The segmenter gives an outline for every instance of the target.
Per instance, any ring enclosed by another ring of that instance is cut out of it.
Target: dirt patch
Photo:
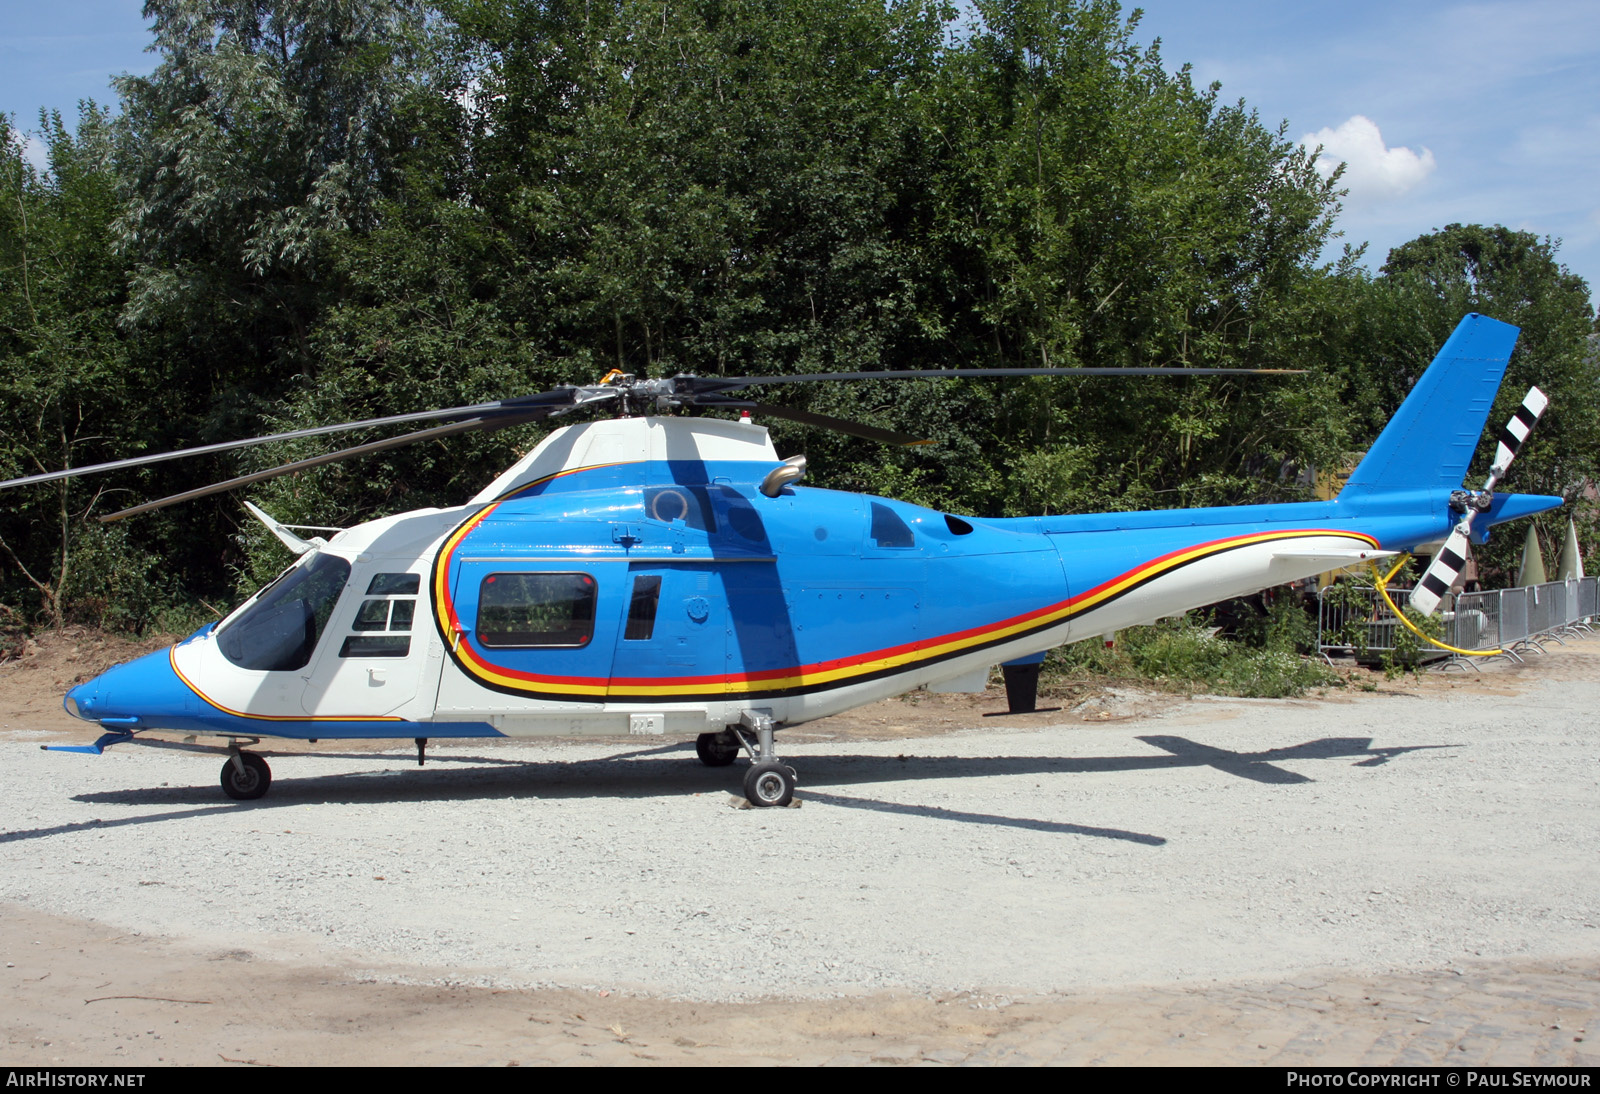
[[[69,689],[115,666],[171,645],[179,639],[170,635],[152,635],[142,639],[130,639],[86,627],[72,626],[23,638],[0,659],[0,728],[12,728],[25,720],[30,730],[70,731],[80,734],[91,728],[69,716],[62,707],[63,694]]]
[[[589,1065],[1135,1065],[1499,1065],[1594,1066],[1600,1058],[1584,1052],[1600,999],[1593,962],[1488,962],[1433,972],[1359,976],[1330,972],[1282,981],[1026,996],[963,992],[931,997],[889,992],[824,1000],[776,999],[734,1004],[690,1003],[608,990],[503,991],[435,983],[401,983],[352,966],[287,964],[268,955],[118,932],[96,923],[0,904],[0,1042],[13,1066],[337,1066],[382,1064],[508,1066]]]

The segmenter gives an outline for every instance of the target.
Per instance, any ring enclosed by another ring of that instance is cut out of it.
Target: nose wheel
[[[239,751],[231,754],[222,767],[220,780],[223,791],[230,798],[236,800],[254,800],[262,798],[270,787],[272,778],[270,768],[265,759],[255,753]]]

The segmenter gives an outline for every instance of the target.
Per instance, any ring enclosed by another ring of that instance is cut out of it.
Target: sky
[[[1333,258],[1344,244],[1366,245],[1365,264],[1376,269],[1394,246],[1452,223],[1497,223],[1560,241],[1558,259],[1590,283],[1592,296],[1600,298],[1600,0],[1215,0],[1144,0],[1138,40],[1160,39],[1162,60],[1170,69],[1188,63],[1201,87],[1219,81],[1224,101],[1244,100],[1270,127],[1285,122],[1287,138],[1324,148],[1323,167],[1346,162],[1344,209],[1336,224],[1344,234],[1325,257]],[[112,74],[149,72],[155,64],[140,0],[0,0],[0,110],[24,128],[34,128],[40,107],[60,110],[71,125],[82,97],[113,105]]]

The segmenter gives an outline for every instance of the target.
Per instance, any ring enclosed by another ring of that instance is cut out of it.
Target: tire
[[[709,767],[721,767],[731,765],[739,755],[739,746],[730,733],[725,731],[718,733],[703,733],[698,736],[696,742],[697,756],[703,764]]]
[[[796,784],[796,779],[793,770],[778,762],[768,762],[752,765],[744,779],[744,787],[747,800],[755,807],[783,807],[791,804]]]
[[[231,758],[223,764],[220,780],[223,791],[230,798],[236,800],[255,800],[264,797],[270,787],[272,778],[269,765],[260,755],[242,751],[239,756],[244,768],[242,775],[236,768]]]

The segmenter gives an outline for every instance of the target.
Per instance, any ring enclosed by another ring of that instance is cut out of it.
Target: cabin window
[[[624,636],[624,640],[645,641],[652,637],[660,596],[661,576],[640,576],[635,579]]]
[[[409,652],[409,635],[388,635],[354,634],[346,637],[341,647],[339,656],[343,658],[360,657],[406,657]]]
[[[410,637],[415,611],[415,597],[420,587],[420,575],[403,573],[379,573],[372,578],[367,589],[367,598],[361,603],[351,624],[352,634],[345,637],[338,654],[342,658],[389,657],[401,658],[408,655]]]
[[[291,568],[258,594],[254,602],[217,633],[218,646],[227,659],[241,668],[260,671],[288,671],[302,668],[308,663],[350,574],[350,563],[336,556],[314,553],[309,561]]]
[[[870,535],[879,548],[911,548],[915,546],[914,536],[911,529],[901,518],[885,505],[875,502],[871,506],[871,522]]]
[[[597,588],[592,576],[581,573],[495,573],[484,578],[480,586],[476,628],[478,643],[489,648],[579,648],[587,645],[592,637]]]
[[[390,601],[382,599],[370,599],[363,602],[357,613],[352,629],[356,631],[380,631],[388,629]]]
[[[420,575],[412,573],[378,573],[372,578],[366,591],[368,596],[385,595],[398,595],[415,596],[420,590]]]

